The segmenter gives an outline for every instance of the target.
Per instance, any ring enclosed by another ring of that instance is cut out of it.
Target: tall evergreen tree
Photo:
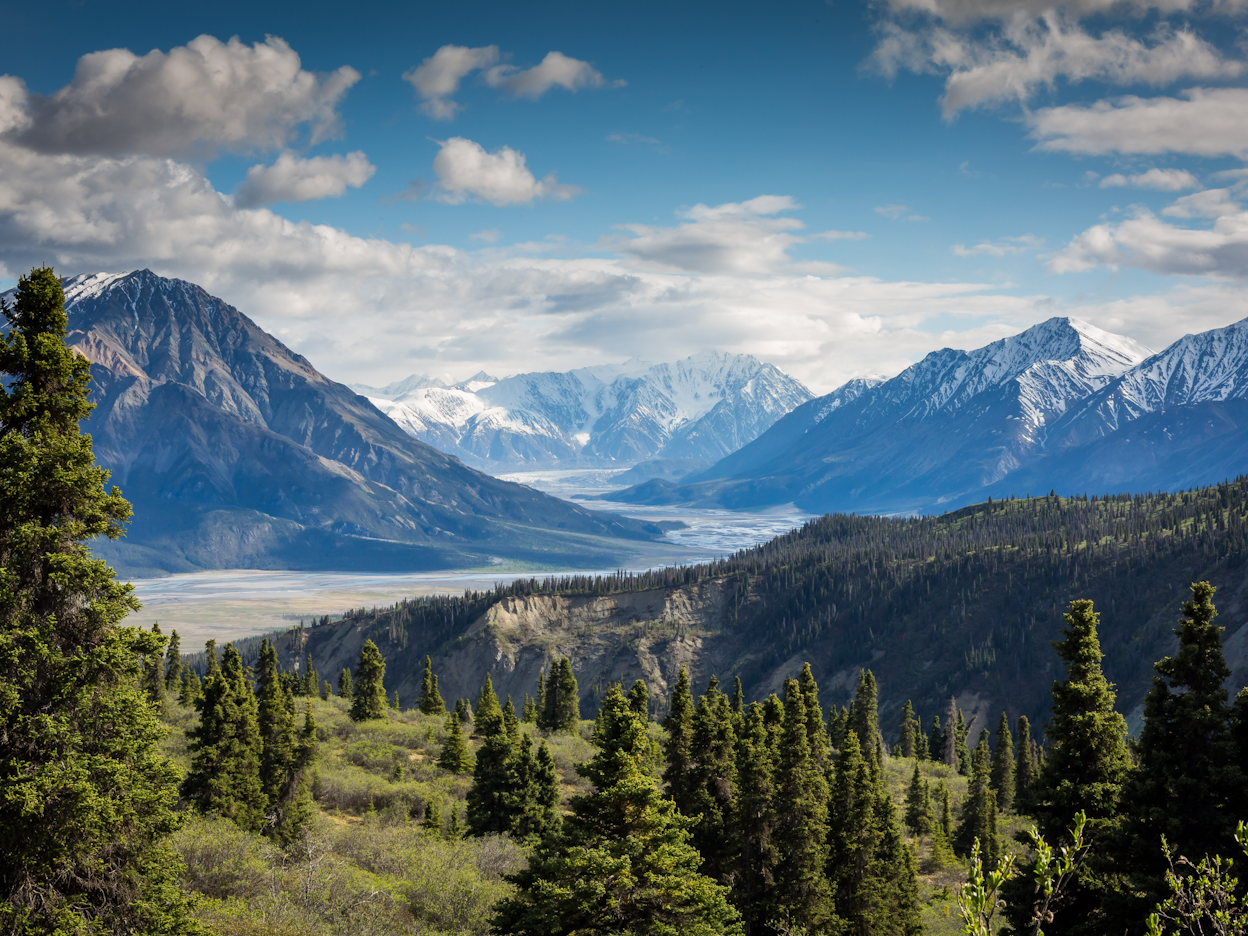
[[[188,732],[192,754],[191,766],[183,784],[183,795],[202,812],[230,818],[242,828],[257,832],[264,820],[266,800],[260,774],[261,743],[256,699],[246,679],[240,655],[232,644],[227,644],[220,667],[216,665],[215,654],[209,650],[209,674],[197,707],[200,723]]]
[[[417,707],[420,712],[427,715],[443,715],[446,711],[445,704],[437,689],[437,678],[432,672],[431,658],[427,655],[425,661],[425,667]]]
[[[668,735],[664,745],[665,768],[662,777],[668,793],[681,813],[687,816],[694,815],[693,792],[693,779],[691,775],[691,748],[695,708],[686,669],[682,665],[671,696],[669,713],[662,723]]]
[[[557,835],[562,823],[559,807],[561,796],[559,781],[552,754],[547,743],[543,740],[535,755],[531,754],[531,738],[524,733],[519,741],[521,745],[512,783],[513,790],[509,803],[512,818],[510,832],[519,841],[529,844],[536,844],[549,836]]]
[[[314,667],[311,653],[309,651],[306,656],[304,675],[301,681],[301,687],[300,694],[309,698],[314,697],[318,694],[319,684],[319,675]]]
[[[1127,745],[1125,719],[1114,709],[1115,691],[1104,675],[1098,633],[1099,618],[1090,599],[1072,601],[1065,616],[1064,639],[1053,644],[1066,669],[1066,678],[1053,684],[1051,718],[1045,730],[1047,756],[1031,791],[1031,813],[1042,836],[1049,842],[1062,842],[1073,816],[1082,809],[1088,817],[1086,834],[1089,840],[1110,843],[1118,837],[1121,825],[1120,809],[1123,786],[1131,766]],[[1105,916],[1123,885],[1104,852],[1089,856],[1055,904],[1056,919],[1045,927],[1047,936],[1070,934],[1100,934],[1120,931]],[[1027,925],[1032,885],[1026,874],[1006,886],[1007,914],[1015,930]]]
[[[942,745],[943,762],[956,770],[960,769],[960,759],[959,744],[961,740],[959,731],[960,713],[955,698],[951,697],[945,718],[945,730]]]
[[[158,649],[145,657],[143,682],[146,695],[157,711],[163,714],[165,709],[165,683],[164,660],[163,652],[165,639],[161,633],[158,622],[154,622],[151,631],[152,636],[159,640]]]
[[[830,746],[826,727],[823,720],[822,707],[818,699],[818,687],[813,675],[810,663],[806,661],[797,680],[802,694],[807,720],[807,735],[811,755],[818,769],[825,769],[830,752]],[[872,691],[875,683],[872,678]]]
[[[341,698],[350,700],[352,697],[352,678],[350,669],[344,667],[339,676],[337,684],[337,695]]]
[[[829,711],[829,740],[832,747],[839,752],[842,748],[847,734],[850,729],[850,717],[848,709],[843,705],[838,709],[834,704]]]
[[[438,760],[438,766],[456,774],[467,773],[473,769],[472,757],[466,740],[462,732],[460,720],[454,713],[448,713],[443,743]]]
[[[516,761],[519,755],[518,738],[513,736],[497,703],[488,674],[481,692],[475,728],[484,740],[476,753],[472,784],[467,793],[466,806],[466,822],[469,833],[477,836],[511,831],[517,791],[514,786]],[[527,785],[528,777],[522,777],[520,783]]]
[[[926,782],[922,776],[918,762],[916,761],[912,774],[905,802],[905,823],[915,836],[921,836],[929,833],[930,793]]]
[[[998,808],[1005,813],[1013,810],[1015,791],[1015,751],[1007,714],[1003,711],[1000,718],[997,730],[996,745],[993,753],[991,779],[992,788],[996,795]]]
[[[636,679],[627,697],[633,709],[643,721],[649,721],[649,692],[645,682],[640,679]]]
[[[517,891],[496,906],[495,932],[527,936],[590,933],[651,934],[666,933],[705,936],[740,932],[736,914],[727,900],[727,890],[697,872],[701,858],[688,841],[691,820],[680,816],[671,802],[661,795],[643,766],[650,753],[644,726],[617,685],[610,688],[602,702],[595,738],[599,751],[577,771],[593,784],[593,792],[572,799],[572,812],[558,837],[548,837],[530,857],[528,867],[510,878]]]
[[[737,757],[738,781],[734,839],[739,849],[737,873],[732,896],[742,915],[747,936],[753,936],[764,931],[776,902],[774,890],[775,870],[779,862],[779,844],[776,838],[777,812],[775,798],[775,760],[771,737],[764,719],[764,707],[754,702],[745,713]]]
[[[802,689],[796,680],[788,680],[785,688],[784,715],[776,775],[776,797],[778,804],[776,835],[781,857],[775,870],[775,918],[790,927],[797,926],[816,932],[835,923],[833,897],[826,874],[828,855],[828,790],[823,771],[818,768],[810,752],[808,722]]]
[[[945,734],[942,729],[939,715],[934,715],[928,739],[928,759],[940,763],[946,763]]]
[[[877,685],[872,672],[865,668],[860,675],[851,709],[851,727],[863,748],[864,756],[872,757],[879,735]]]
[[[1017,723],[1018,741],[1015,781],[1015,799],[1020,812],[1029,812],[1033,787],[1035,783],[1038,766],[1035,759],[1033,744],[1030,734],[1030,724],[1026,716],[1020,716]]]
[[[502,710],[492,684],[492,680],[488,672],[480,690],[474,712],[474,732],[484,736],[494,729],[494,721],[502,719]]]
[[[181,658],[179,637],[175,628],[171,633],[165,653],[165,688],[167,694],[173,694],[179,690],[181,682],[181,675],[184,668]]]
[[[387,701],[384,687],[385,661],[371,638],[364,643],[351,685],[352,701],[348,716],[354,721],[362,721],[387,718]]]
[[[957,712],[956,739],[956,748],[958,763],[958,770],[960,774],[971,777],[973,768],[973,764],[971,752],[967,742],[967,738],[971,725],[965,721],[964,714],[959,708]]]
[[[127,613],[139,607],[131,585],[119,583],[104,561],[93,558],[86,543],[97,537],[118,538],[132,512],[116,487],[105,489],[109,473],[95,465],[90,436],[80,434],[80,424],[89,417],[90,364],[65,345],[67,321],[60,281],[49,267],[19,278],[14,304],[0,303],[7,327],[0,338],[0,492],[0,820],[0,931],[31,933],[98,931],[141,934],[195,932],[177,881],[181,863],[166,841],[178,822],[173,811],[178,773],[160,750],[164,730],[139,690],[140,659],[160,652],[162,642],[149,633],[119,626]]]
[[[1182,604],[1182,617],[1174,633],[1179,639],[1176,655],[1156,662],[1154,682],[1145,700],[1143,724],[1136,747],[1137,764],[1123,798],[1128,816],[1126,852],[1135,890],[1149,895],[1137,905],[1145,912],[1168,893],[1164,878],[1166,863],[1157,846],[1162,835],[1175,851],[1196,861],[1207,855],[1224,854],[1233,841],[1236,823],[1243,812],[1243,774],[1239,771],[1231,727],[1231,710],[1224,685],[1231,675],[1222,648],[1222,627],[1215,624],[1214,587],[1205,581],[1191,584],[1192,599]]]
[[[736,863],[736,855],[733,846],[736,770],[736,741],[729,699],[713,684],[699,700],[694,714],[691,744],[690,787],[691,799],[689,815],[700,817],[693,829],[692,843],[703,857],[702,871],[716,881],[725,881]]]
[[[914,758],[917,750],[916,737],[916,721],[911,701],[907,700],[903,707],[900,720],[897,748],[901,757]]]
[[[742,682],[739,675],[734,677],[734,689],[731,701],[731,707],[734,714],[739,717],[743,717],[745,709],[745,700]]]
[[[305,773],[315,757],[315,723],[309,702],[305,715],[303,731],[297,731],[294,701],[289,689],[283,686],[279,676],[277,655],[274,648],[266,638],[261,645],[257,669],[257,722],[261,748],[259,769],[261,785],[267,802],[264,832],[286,842],[294,840],[304,829],[311,816],[311,806]]]
[[[538,720],[538,711],[534,700],[526,692],[521,718],[522,723],[536,725]]]
[[[569,657],[562,657],[555,665],[545,687],[546,701],[544,729],[554,732],[574,732],[578,730],[580,719],[578,686]]]
[[[1000,842],[998,832],[998,807],[995,793],[992,788],[992,762],[988,741],[988,733],[985,729],[972,755],[972,773],[968,783],[967,796],[963,803],[961,819],[954,835],[953,845],[958,854],[965,856],[970,854],[975,841],[979,840],[980,854],[986,867],[995,867],[1000,854]]]

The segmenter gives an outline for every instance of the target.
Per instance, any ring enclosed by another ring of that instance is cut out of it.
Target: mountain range
[[[525,373],[499,379],[482,372],[456,385],[418,374],[380,389],[361,384],[351,385],[411,435],[484,470],[516,470],[521,468],[626,467],[654,460],[669,463],[654,470],[655,475],[667,475],[673,462],[691,460],[714,462],[758,437],[787,413],[813,396],[800,382],[750,355],[709,351],[672,363],[659,364],[637,361],[557,372]]]
[[[362,396],[329,379],[233,307],[191,283],[142,271],[125,274],[87,274],[64,280],[70,345],[92,362],[94,412],[83,427],[93,436],[96,458],[136,508],[126,539],[95,546],[128,575],[217,568],[270,568],[386,571],[488,565],[510,557],[536,563],[612,562],[625,541],[661,536],[662,527],[590,511],[523,486],[493,478],[410,436]]]
[[[1025,494],[1167,490],[1215,482],[1244,473],[1248,455],[1248,321],[1182,338],[1161,353],[1073,318],[1058,317],[974,351],[940,349],[887,381],[857,381],[798,407],[755,440],[705,470],[675,482],[657,479],[605,496],[629,503],[682,503],[741,508],[792,502],[813,512],[929,513],[995,497]]]

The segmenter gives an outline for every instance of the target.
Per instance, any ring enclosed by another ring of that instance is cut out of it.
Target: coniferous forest
[[[368,638],[348,669],[320,674],[313,651],[286,666],[271,638],[185,656],[176,635],[124,627],[135,597],[88,548],[93,538],[121,536],[130,507],[97,466],[80,423],[89,417],[89,366],[67,350],[61,286],[49,268],[23,276],[0,348],[0,664],[0,932],[16,934],[332,933],[669,934],[1139,934],[1248,932],[1233,861],[1245,847],[1248,689],[1232,696],[1215,583],[1179,573],[1212,569],[1225,582],[1243,561],[1244,482],[1180,494],[1116,498],[1022,498],[917,521],[832,516],[719,564],[610,578],[520,582],[486,595],[409,602],[355,621],[385,624],[390,643],[427,646],[413,661],[420,692],[407,700],[387,686],[397,658]],[[507,593],[636,590],[713,578],[736,588],[740,633],[777,654],[807,656],[774,692],[756,692],[758,660],[696,685],[683,667],[660,705],[644,681],[605,687],[593,711],[585,710],[574,661],[555,655],[524,698],[500,697],[487,671],[472,697],[444,698],[431,652],[485,606]],[[1014,680],[1034,720],[1008,712],[976,733],[946,680],[924,697],[882,706],[925,657],[918,637],[991,621],[993,629],[963,654],[967,671]],[[1167,652],[1150,659],[1138,733],[1129,736],[1114,671],[1138,679],[1149,630],[1165,619]],[[819,676],[870,654],[843,703],[826,703]],[[1116,617],[1117,638],[1103,641],[1106,606]],[[842,648],[831,636],[858,635]]]

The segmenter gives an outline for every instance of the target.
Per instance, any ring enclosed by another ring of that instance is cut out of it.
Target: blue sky
[[[883,0],[877,3],[428,5],[227,3],[186,5],[52,1],[8,17],[0,105],[0,286],[35,262],[53,262],[63,274],[145,267],[198,282],[235,304],[335,378],[380,384],[413,372],[454,375],[573,367],[633,357],[667,361],[711,347],[757,354],[824,392],[860,373],[892,373],[938,346],[974,347],[1058,313],[1076,315],[1159,348],[1183,334],[1248,316],[1248,213],[1239,205],[1248,133],[1243,7],[1237,3],[1079,1],[1061,8],[1030,0]]]

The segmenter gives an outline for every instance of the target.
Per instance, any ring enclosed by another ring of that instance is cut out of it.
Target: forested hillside
[[[484,593],[412,599],[383,610],[355,609],[335,621],[293,631],[278,641],[284,662],[311,654],[316,668],[334,674],[355,656],[363,639],[374,639],[387,659],[391,691],[411,696],[426,652],[439,664],[451,697],[467,696],[489,671],[502,691],[520,695],[552,654],[567,653],[577,664],[584,700],[593,703],[609,681],[645,677],[663,700],[683,662],[700,678],[740,676],[750,697],[774,691],[808,659],[825,675],[823,703],[845,702],[863,665],[876,671],[886,718],[910,698],[922,714],[935,714],[955,694],[965,709],[981,716],[1001,709],[1041,719],[1055,674],[1050,650],[1068,600],[1089,597],[1101,612],[1107,673],[1119,687],[1120,709],[1129,713],[1141,703],[1151,678],[1151,663],[1173,647],[1172,625],[1186,583],[1206,578],[1220,587],[1230,664],[1241,682],[1248,662],[1247,634],[1238,634],[1244,607],[1245,518],[1248,514],[1248,480],[1241,478],[1213,487],[1172,494],[1064,498],[1055,496],[991,501],[937,517],[903,519],[830,514],[766,544],[714,563],[605,577],[519,580]]]

